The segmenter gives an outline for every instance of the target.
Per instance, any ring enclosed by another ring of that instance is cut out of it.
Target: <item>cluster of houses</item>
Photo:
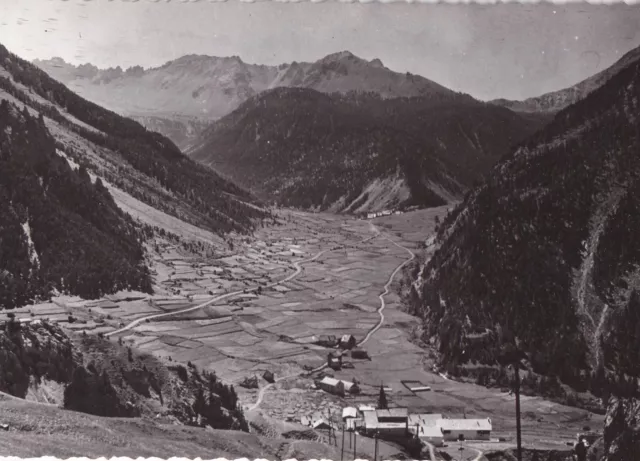
[[[346,334],[340,337],[336,337],[335,335],[323,335],[319,336],[315,342],[318,345],[329,348],[333,348],[338,347],[342,349],[351,349],[356,345],[356,340],[354,336],[349,334]]]
[[[422,441],[427,442],[437,447],[444,445],[445,441],[468,440],[478,440],[489,441],[491,436],[492,426],[490,418],[480,419],[449,419],[440,414],[409,414],[408,409],[404,408],[376,409],[368,404],[357,407],[348,407],[343,409],[342,419],[347,430],[357,431],[367,436],[376,436],[384,439],[401,440],[416,436]]]
[[[353,395],[358,394],[360,391],[358,384],[350,381],[336,379],[325,375],[325,377],[315,382],[316,387],[325,391],[332,394],[340,396]]]
[[[402,214],[402,212],[398,210],[396,211],[387,210],[383,210],[383,211],[367,213],[367,219],[372,219],[378,217],[384,216],[388,216],[393,214],[398,215]]]

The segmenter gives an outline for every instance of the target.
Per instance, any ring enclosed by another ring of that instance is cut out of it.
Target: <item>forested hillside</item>
[[[237,110],[217,122],[203,134],[201,143],[188,152],[195,159],[220,172],[264,198],[289,206],[310,207],[340,211],[362,211],[407,205],[437,206],[459,197],[514,144],[537,129],[542,121],[533,117],[525,118],[505,109],[481,103],[466,95],[451,93],[419,97],[386,99],[375,93],[324,94],[310,89],[281,88],[265,92],[241,105]]]
[[[56,153],[55,140],[48,131],[42,116],[34,119],[25,108],[21,111],[14,105],[3,99],[0,103],[0,307],[12,308],[49,295],[53,289],[86,297],[96,297],[121,289],[131,289],[149,292],[151,288],[149,272],[144,264],[141,243],[145,236],[135,227],[131,218],[119,209],[99,178],[93,184],[86,169],[72,170],[68,163]]]
[[[247,233],[267,214],[251,195],[185,156],[171,141],[139,124],[84,100],[31,64],[27,63],[0,46],[0,307],[10,308],[48,297],[55,290],[92,299],[119,290],[151,291],[151,282],[148,269],[145,265],[142,243],[149,230],[123,212],[107,188],[115,188],[156,209],[222,236],[230,232]]]
[[[88,168],[137,198],[168,213],[221,234],[232,231],[246,232],[252,229],[256,218],[264,217],[265,213],[246,203],[254,201],[249,194],[184,156],[173,143],[159,134],[149,131],[137,122],[123,117],[83,99],[33,65],[8,52],[4,47],[0,46],[0,93],[18,101],[43,114],[49,123],[56,128],[54,136],[64,149],[64,153],[79,163],[86,163]]]
[[[455,365],[467,363],[495,364],[500,354],[500,342],[507,331],[519,338],[531,371],[556,378],[576,388],[588,386],[598,395],[604,378],[624,384],[630,375],[638,377],[638,291],[640,287],[640,254],[638,241],[640,174],[640,64],[634,62],[584,99],[561,111],[550,124],[523,143],[495,167],[486,183],[467,195],[463,203],[447,216],[440,228],[435,254],[416,276],[413,311],[423,317],[428,333],[439,347],[443,363],[455,372]]]

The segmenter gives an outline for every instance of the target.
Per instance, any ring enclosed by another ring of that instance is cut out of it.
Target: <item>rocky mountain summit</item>
[[[379,59],[368,61],[345,51],[329,55],[314,62],[296,62],[274,66],[247,64],[237,56],[219,57],[199,55],[186,55],[155,68],[143,69],[138,66],[124,70],[120,68],[99,69],[91,64],[75,66],[59,58],[47,60],[35,60],[34,64],[84,98],[120,114],[129,116],[172,139],[180,147],[185,149],[195,141],[203,126],[231,112],[248,99],[265,90],[281,87],[307,88],[326,93],[357,91],[374,92],[386,98],[421,96],[453,92],[425,78],[413,74],[395,72],[385,67]]]

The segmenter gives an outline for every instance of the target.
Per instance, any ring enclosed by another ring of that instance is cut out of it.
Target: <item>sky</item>
[[[640,45],[640,5],[536,4],[464,5],[406,3],[282,2],[271,1],[147,0],[0,0],[0,43],[24,59],[60,57],[73,64],[91,63],[99,67],[157,66],[186,54],[203,54],[215,56],[239,56],[244,62],[273,65],[295,61],[314,61],[330,53],[347,50],[367,60],[378,58],[393,71],[417,73],[454,90],[464,92],[484,100],[496,98],[523,99],[570,86],[611,65],[626,52]]]

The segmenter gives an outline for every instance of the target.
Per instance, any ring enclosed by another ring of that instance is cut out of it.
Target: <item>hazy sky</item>
[[[455,90],[467,92],[481,99],[501,97],[520,99],[569,86],[607,67],[632,48],[640,45],[640,6],[619,5],[609,6],[538,4],[480,5],[345,3],[226,2],[165,0],[0,0],[0,43],[25,59],[60,57],[75,64],[90,62],[100,67],[141,65],[145,67],[156,66],[185,54],[238,55],[246,62],[268,64],[296,61],[313,61],[335,51],[348,50],[365,59],[380,58],[387,67],[397,71],[419,74]]]

